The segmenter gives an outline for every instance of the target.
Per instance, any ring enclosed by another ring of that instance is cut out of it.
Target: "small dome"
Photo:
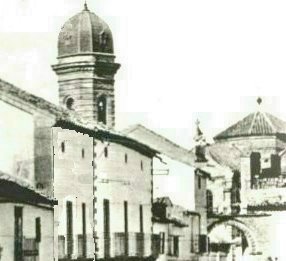
[[[113,44],[112,35],[111,31],[106,23],[94,13],[89,11],[86,4],[85,5],[84,10],[71,18],[64,24],[59,35],[58,42],[58,56],[74,55],[75,54],[97,52],[109,53],[113,53]]]

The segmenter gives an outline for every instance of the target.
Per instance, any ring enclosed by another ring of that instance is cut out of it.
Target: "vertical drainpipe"
[[[154,191],[152,190],[154,190],[153,185],[154,187],[153,174],[154,173],[153,166],[153,159],[154,159],[152,156],[151,165],[151,225],[152,223],[151,230],[152,235],[153,233],[153,214],[152,207],[153,209],[153,204],[154,198],[153,200],[154,195]]]
[[[95,182],[97,178],[95,168],[96,170],[95,155],[95,145],[96,143],[94,137],[92,139],[92,163],[93,181],[93,204],[92,208],[93,216],[93,230],[94,248],[94,256],[96,261],[97,259],[97,254],[98,250],[97,245],[97,233],[95,229],[96,220],[95,213],[96,215],[96,210],[95,206],[96,202],[96,198],[95,194],[97,190],[97,188],[95,184]]]
[[[153,163],[154,157],[152,157],[151,160],[151,233],[150,237],[151,245],[151,255],[153,255],[153,239],[152,241],[153,235],[153,228],[154,224],[153,219],[153,195],[154,191],[152,190],[154,190],[153,185],[154,187],[153,177],[154,171],[153,167]]]

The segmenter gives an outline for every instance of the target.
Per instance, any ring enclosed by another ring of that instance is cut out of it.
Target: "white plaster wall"
[[[23,236],[27,238],[35,238],[35,219],[40,216],[41,222],[41,240],[39,248],[39,260],[44,261],[53,261],[54,257],[53,248],[54,248],[53,241],[53,211],[48,209],[40,208],[28,205],[20,204],[6,203],[2,203],[0,206],[0,246],[3,247],[2,256],[1,260],[10,261],[14,261],[14,206],[19,206],[23,207]]]
[[[14,261],[14,208],[9,204],[1,204],[0,207],[0,247],[2,247],[3,248],[2,253],[1,260],[10,261]]]
[[[286,228],[286,211],[281,211],[283,212],[271,212],[272,216],[271,218],[271,222],[269,225],[269,231],[267,245],[269,253],[269,256],[272,256],[273,258],[278,257],[278,260],[286,260],[285,236]]]
[[[4,102],[0,101],[0,170],[10,175],[13,175],[23,179],[28,182],[32,185],[34,185],[34,123],[33,116],[19,109]]]
[[[195,198],[194,181],[195,177],[194,172],[194,168],[178,161],[173,160],[165,156],[161,155],[160,156],[166,164],[164,164],[158,159],[154,159],[154,173],[159,172],[156,170],[160,169],[169,170],[168,175],[154,175],[154,198],[158,197],[162,197],[169,196],[173,204],[179,205],[189,210],[195,210]]]
[[[95,161],[96,167],[95,172],[96,178],[95,182],[96,192],[95,215],[96,225],[95,229],[98,236],[98,257],[103,257],[103,202],[105,198],[110,201],[110,232],[112,237],[115,232],[124,232],[124,201],[128,201],[128,232],[140,232],[139,209],[141,204],[143,207],[143,221],[144,233],[150,236],[152,231],[151,212],[151,192],[152,188],[151,163],[151,159],[136,151],[118,144],[97,141],[95,148]],[[150,255],[151,251],[150,239],[145,241],[145,256]],[[108,157],[104,157],[104,147],[108,147]],[[111,241],[111,257],[114,253],[114,245]],[[125,154],[127,154],[128,162],[125,164]],[[141,160],[143,164],[143,170],[141,170]]]
[[[92,138],[72,130],[57,128],[53,128],[54,163],[54,195],[58,202],[58,206],[55,207],[57,215],[55,218],[55,222],[58,231],[58,235],[62,235],[66,237],[67,232],[66,203],[67,201],[71,201],[73,206],[73,223],[74,245],[74,255],[76,258],[78,250],[77,247],[77,242],[78,235],[82,235],[82,203],[86,203],[86,230],[88,242],[87,243],[87,257],[94,257],[93,236],[93,168],[92,164],[93,146]],[[65,150],[63,153],[60,146],[63,141],[65,145]],[[82,156],[82,149],[84,149],[84,159]]]

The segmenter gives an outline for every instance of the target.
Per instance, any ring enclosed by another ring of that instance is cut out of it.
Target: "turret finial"
[[[259,97],[257,99],[257,103],[259,106],[262,102],[262,99],[263,98]]]
[[[202,136],[203,134],[203,133],[200,128],[200,122],[198,118],[195,123],[197,127],[196,130],[196,137],[195,135],[196,138]]]
[[[84,11],[89,11],[86,0],[85,0],[84,7]]]

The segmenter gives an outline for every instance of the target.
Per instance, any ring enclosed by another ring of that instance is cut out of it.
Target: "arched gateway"
[[[219,219],[221,220],[217,220],[208,225],[208,233],[210,233],[217,227],[222,225],[234,227],[242,232],[246,238],[248,242],[250,250],[250,255],[259,255],[260,251],[258,250],[260,250],[258,246],[257,240],[256,233],[245,224],[242,222],[236,219]]]

